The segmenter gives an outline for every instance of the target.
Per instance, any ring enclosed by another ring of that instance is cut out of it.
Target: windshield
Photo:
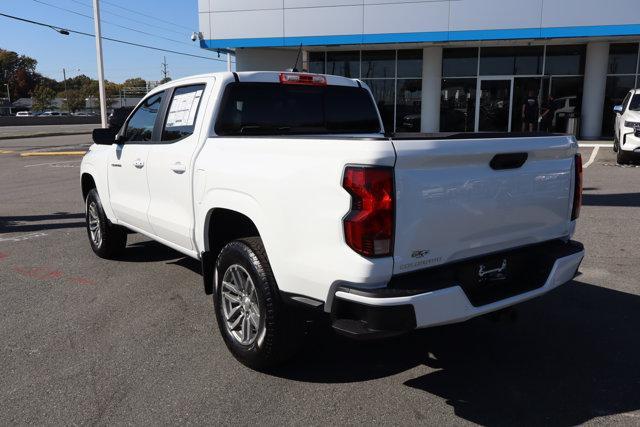
[[[381,129],[377,110],[370,94],[366,89],[360,87],[291,85],[276,83],[249,83],[238,82],[229,84],[225,90],[215,128],[217,134],[223,136],[245,135],[342,134],[347,133],[352,134],[379,133]]]
[[[628,109],[632,111],[640,111],[640,94],[637,94],[633,96],[630,102]]]

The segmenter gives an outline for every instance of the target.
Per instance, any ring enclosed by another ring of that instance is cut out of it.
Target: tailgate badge
[[[411,257],[414,258],[422,258],[426,256],[431,251],[427,250],[416,250],[412,252]]]
[[[483,281],[494,280],[502,280],[506,279],[505,273],[507,269],[507,260],[503,259],[500,267],[492,269],[487,269],[487,267],[483,264],[480,265],[478,273],[478,277]]]

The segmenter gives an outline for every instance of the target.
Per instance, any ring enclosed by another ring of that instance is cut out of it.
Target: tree
[[[37,111],[44,110],[50,108],[52,102],[55,97],[56,93],[51,88],[41,85],[37,85],[34,89],[31,95],[33,100],[33,105],[32,110]]]
[[[122,87],[131,88],[146,88],[147,82],[143,79],[139,77],[134,77],[136,78],[130,78],[126,80],[122,83]]]
[[[14,99],[22,97],[27,97],[36,85],[39,76],[35,71],[37,63],[35,59],[22,55],[18,55],[16,52],[0,49],[0,80],[9,84],[11,96]]]
[[[166,83],[172,80],[170,77],[166,77],[162,79],[161,79],[159,83],[162,84]]]
[[[74,112],[81,109],[84,109],[86,105],[85,102],[85,98],[80,90],[76,89],[71,89],[66,91],[66,95],[63,91],[62,94],[65,99],[63,108],[71,112]]]

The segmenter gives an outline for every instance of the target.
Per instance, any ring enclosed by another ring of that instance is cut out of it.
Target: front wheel
[[[280,298],[275,280],[260,238],[254,237],[233,241],[223,248],[216,263],[217,279],[214,303],[218,327],[226,345],[236,359],[250,368],[260,370],[268,369],[290,358],[301,344],[304,333],[303,323],[292,311],[287,310]]]
[[[614,136],[613,151],[617,153],[619,150],[619,141],[617,137],[618,136]]]
[[[87,232],[92,249],[100,258],[111,259],[123,251],[126,245],[127,235],[126,230],[119,226],[111,224],[104,213],[100,198],[96,189],[92,189],[88,194],[86,200],[86,224]]]
[[[621,165],[625,165],[625,164],[629,163],[629,155],[623,150],[619,148],[618,147],[617,156],[617,163]]]

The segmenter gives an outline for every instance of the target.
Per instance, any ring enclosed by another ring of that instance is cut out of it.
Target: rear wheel
[[[271,368],[291,357],[302,342],[304,331],[304,322],[285,306],[281,300],[273,274],[260,238],[254,237],[234,241],[228,244],[222,249],[216,265],[217,279],[214,303],[218,327],[226,345],[236,359],[248,367],[259,370]]]
[[[87,195],[86,204],[86,222],[87,232],[92,250],[101,258],[111,259],[121,253],[126,246],[127,234],[125,229],[119,226],[111,224],[104,212],[98,193],[96,189],[92,189]]]

